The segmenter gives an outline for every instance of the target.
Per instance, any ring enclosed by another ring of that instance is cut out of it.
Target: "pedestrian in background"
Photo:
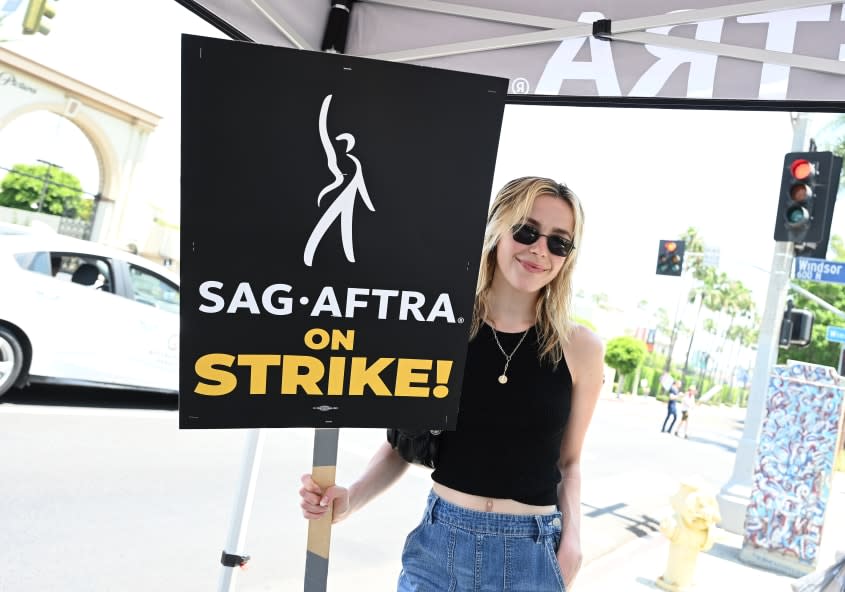
[[[688,439],[689,416],[696,403],[697,388],[694,386],[689,386],[686,392],[682,395],[680,403],[681,417],[678,427],[674,432],[675,436],[680,436],[680,433],[683,429],[683,438]]]
[[[549,179],[529,177],[508,182],[493,201],[487,220],[456,430],[441,432],[431,492],[420,524],[406,537],[398,586],[399,591],[436,592],[447,590],[472,590],[526,592],[560,592],[570,587],[582,560],[580,536],[581,448],[602,387],[604,347],[597,335],[571,319],[572,274],[582,231],[583,215],[580,203],[569,188]],[[387,441],[376,452],[363,474],[348,488],[332,486],[323,491],[308,473],[302,477],[301,508],[306,519],[319,519],[331,505],[333,522],[341,521],[387,489],[406,471],[408,464]]]
[[[662,427],[661,432],[671,433],[677,418],[677,403],[680,397],[681,380],[675,380],[669,388],[669,398],[667,404],[667,414]]]

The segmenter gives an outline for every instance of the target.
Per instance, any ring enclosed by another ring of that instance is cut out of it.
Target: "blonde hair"
[[[572,318],[572,274],[576,261],[583,231],[584,215],[580,200],[568,187],[551,179],[538,177],[522,177],[508,182],[499,192],[491,204],[484,239],[470,333],[470,339],[474,338],[487,318],[491,286],[497,265],[496,248],[501,237],[523,222],[529,215],[537,197],[547,195],[561,199],[570,205],[573,211],[574,225],[572,240],[575,247],[566,258],[558,274],[540,293],[536,305],[535,317],[539,341],[540,357],[556,365],[563,359],[563,345],[567,342],[574,325]]]

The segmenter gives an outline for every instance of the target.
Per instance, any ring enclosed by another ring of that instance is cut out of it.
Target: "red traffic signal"
[[[809,160],[798,158],[789,163],[789,171],[792,178],[788,193],[790,202],[786,214],[786,224],[799,231],[810,224],[811,218],[811,205],[810,201],[813,196],[813,186],[816,168]]]
[[[681,276],[683,269],[683,263],[685,248],[685,242],[682,240],[660,240],[659,245],[656,272],[659,275]]]
[[[790,171],[793,178],[800,180],[805,180],[815,173],[815,168],[812,163],[804,159],[796,159],[790,165]]]
[[[829,152],[793,152],[785,155],[774,235],[775,240],[796,243],[796,250],[807,249],[814,249],[822,243],[826,243],[832,216],[832,210],[838,188],[842,159]]]

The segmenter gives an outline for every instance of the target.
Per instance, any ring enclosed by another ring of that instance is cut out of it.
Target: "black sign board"
[[[180,428],[290,427],[455,427],[477,274],[507,86],[504,79],[366,59],[184,35],[182,62],[182,127]]]

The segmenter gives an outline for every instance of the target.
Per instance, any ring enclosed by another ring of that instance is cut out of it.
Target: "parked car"
[[[0,397],[14,386],[22,387],[32,383],[55,383],[169,392],[178,392],[179,278],[171,270],[129,253],[91,242],[45,232],[0,233]]]

